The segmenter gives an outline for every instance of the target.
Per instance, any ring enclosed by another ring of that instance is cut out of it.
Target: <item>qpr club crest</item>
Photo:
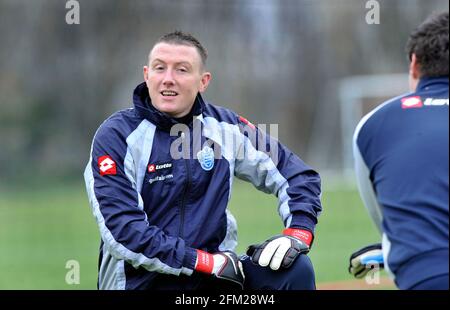
[[[197,153],[197,157],[200,164],[202,168],[206,171],[210,171],[214,166],[214,152],[212,148],[208,146],[204,146],[202,150]]]

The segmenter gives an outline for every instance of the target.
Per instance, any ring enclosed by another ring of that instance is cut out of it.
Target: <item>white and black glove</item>
[[[285,268],[289,268],[300,254],[305,254],[309,252],[312,239],[312,233],[306,230],[289,228],[284,230],[282,235],[277,235],[267,240],[261,244],[251,245],[247,250],[247,254],[251,259],[253,263],[265,267],[269,266],[273,270],[278,270],[280,267]]]
[[[212,275],[219,279],[230,281],[238,285],[242,290],[245,278],[243,270],[242,264],[239,260],[236,254],[230,251],[224,252],[220,252],[212,254],[199,250],[197,250],[197,257],[195,269],[196,271]]]
[[[376,243],[362,248],[355,252],[350,256],[348,269],[350,274],[351,274],[356,278],[362,278],[371,270],[376,267],[380,268],[384,268],[384,261],[382,251],[382,247],[380,243]]]

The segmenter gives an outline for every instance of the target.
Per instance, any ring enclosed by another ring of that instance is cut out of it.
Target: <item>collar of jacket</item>
[[[136,87],[133,93],[133,101],[137,114],[155,124],[158,128],[166,131],[170,131],[171,127],[177,124],[180,124],[178,120],[158,110],[152,105],[147,86],[145,82],[143,82]],[[199,92],[198,93],[193,106],[193,117],[197,117],[203,113],[205,103]],[[192,119],[188,125],[187,126],[192,127]]]
[[[418,91],[426,89],[431,86],[437,85],[446,86],[448,87],[449,83],[449,81],[448,77],[422,77],[419,81],[416,91]]]

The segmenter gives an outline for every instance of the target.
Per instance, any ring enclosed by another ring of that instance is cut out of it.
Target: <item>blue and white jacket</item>
[[[448,77],[440,78],[422,78],[419,83],[415,92],[405,94],[384,103],[363,118],[357,127],[354,136],[353,147],[358,184],[362,198],[374,221],[382,234],[382,244],[385,266],[394,278],[399,289],[409,289],[420,282],[433,277],[448,274],[449,270],[449,86]]]
[[[212,252],[228,250],[234,251],[237,244],[237,228],[235,219],[227,208],[234,176],[252,183],[257,189],[276,195],[279,200],[278,212],[285,226],[313,231],[321,208],[319,175],[285,147],[230,110],[207,103],[198,95],[193,107],[191,121],[184,124],[156,110],[151,103],[146,84],[142,83],[135,89],[133,97],[134,108],[117,112],[105,121],[97,131],[93,140],[90,159],[84,174],[90,204],[100,230],[101,238],[98,285],[100,289],[143,289],[151,287],[152,282],[158,274],[191,275],[196,264],[196,249]]]

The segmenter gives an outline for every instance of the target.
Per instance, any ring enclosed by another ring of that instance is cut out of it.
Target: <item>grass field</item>
[[[0,191],[0,289],[96,289],[96,284],[99,235],[96,224],[90,210],[83,183],[73,185],[59,185],[40,187],[33,189]],[[350,189],[328,189],[325,185],[322,198],[323,211],[316,229],[316,238],[310,256],[314,264],[319,288],[322,282],[325,288],[330,283],[352,279],[347,272],[348,257],[351,252],[364,245],[378,241],[377,233],[361,204],[357,191]],[[276,209],[277,203],[276,198],[257,191],[250,185],[242,182],[236,182],[230,208],[238,222],[239,242],[238,253],[243,253],[248,244],[262,241],[268,237],[281,231],[282,227]],[[77,260],[80,266],[80,285],[68,285],[65,280],[68,270],[65,263],[70,260]]]

